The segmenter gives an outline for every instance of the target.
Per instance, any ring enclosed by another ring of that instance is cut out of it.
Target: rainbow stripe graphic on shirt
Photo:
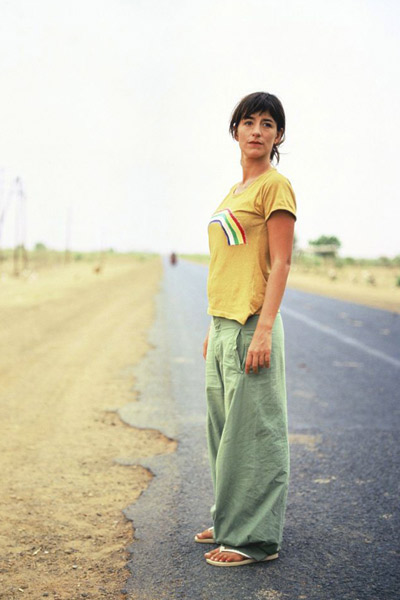
[[[219,223],[221,226],[226,236],[229,245],[238,245],[247,243],[245,231],[238,220],[230,210],[229,207],[214,214],[211,219],[210,223]]]

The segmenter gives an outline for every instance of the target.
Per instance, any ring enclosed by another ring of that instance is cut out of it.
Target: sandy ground
[[[294,260],[289,275],[288,286],[297,289],[307,292],[365,305],[394,312],[400,313],[400,286],[396,286],[396,281],[400,276],[400,266],[373,266],[366,268],[359,265],[347,265],[341,268],[333,268],[328,263],[319,267],[306,267]],[[184,255],[183,257],[187,260],[208,266],[209,260],[208,255]]]
[[[336,279],[330,279],[327,272],[323,273],[305,272],[294,264],[289,274],[288,285],[290,287],[308,292],[327,296],[394,312],[400,313],[400,287],[395,287],[394,282],[399,270],[381,268],[368,270],[374,275],[375,283],[371,284],[363,280],[363,275],[366,271],[360,268],[351,267],[336,271]]]
[[[153,298],[161,276],[161,266],[158,258],[143,262],[131,258],[109,261],[103,273],[95,274],[92,266],[84,263],[44,270],[25,279],[5,277],[0,281],[1,349],[0,376],[1,380],[0,411],[2,430],[0,441],[0,517],[1,527],[0,554],[0,598],[9,600],[17,598],[52,598],[71,600],[86,598],[122,599],[120,592],[128,575],[126,568],[126,548],[133,539],[132,524],[126,520],[121,511],[136,499],[149,484],[152,475],[140,466],[125,467],[113,462],[118,457],[142,457],[175,450],[176,444],[156,431],[131,428],[121,422],[114,410],[135,399],[133,367],[148,349],[146,335],[154,314]]]

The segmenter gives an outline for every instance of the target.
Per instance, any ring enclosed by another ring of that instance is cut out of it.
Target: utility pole
[[[13,188],[10,189],[6,197],[5,190],[5,180],[4,169],[0,169],[0,262],[4,261],[4,257],[2,251],[2,235],[5,217],[10,206],[12,201],[13,195]],[[5,197],[4,205],[2,201]]]
[[[21,179],[18,176],[15,180],[14,185],[16,201],[15,226],[15,242],[13,258],[14,268],[14,275],[18,277],[22,270],[27,269],[28,265],[28,257],[25,245],[26,243],[26,196],[23,188]]]
[[[4,222],[5,214],[5,206],[3,207],[4,185],[4,170],[2,167],[0,170],[0,263],[2,262],[4,257],[2,255],[1,243],[2,239],[2,230]]]
[[[71,245],[72,223],[72,206],[69,206],[67,213],[66,226],[65,252],[65,264],[69,263],[71,259]]]
[[[105,239],[106,235],[104,227],[102,230],[101,228],[100,239],[100,245],[98,259],[98,263],[95,265],[94,270],[95,273],[99,274],[103,271],[105,264],[106,255],[105,250]]]

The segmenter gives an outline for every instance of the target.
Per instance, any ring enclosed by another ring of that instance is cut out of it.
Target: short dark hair
[[[278,147],[282,144],[285,138],[285,124],[286,122],[284,110],[281,102],[275,95],[263,92],[255,92],[244,97],[236,106],[232,114],[229,129],[230,134],[234,137],[238,126],[241,120],[255,114],[263,113],[268,111],[277,124],[278,132],[283,130],[281,139],[279,143],[273,146],[270,157],[272,161],[276,156],[277,164],[280,158]]]

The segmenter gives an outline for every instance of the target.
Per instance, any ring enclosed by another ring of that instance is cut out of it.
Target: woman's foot
[[[231,551],[227,552],[221,551],[220,547],[204,554],[205,558],[211,559],[216,562],[239,562],[247,559],[241,554],[236,553]]]
[[[195,539],[196,541],[205,542],[209,541],[210,542],[214,542],[214,529],[215,528],[211,527],[201,532],[196,534]]]

